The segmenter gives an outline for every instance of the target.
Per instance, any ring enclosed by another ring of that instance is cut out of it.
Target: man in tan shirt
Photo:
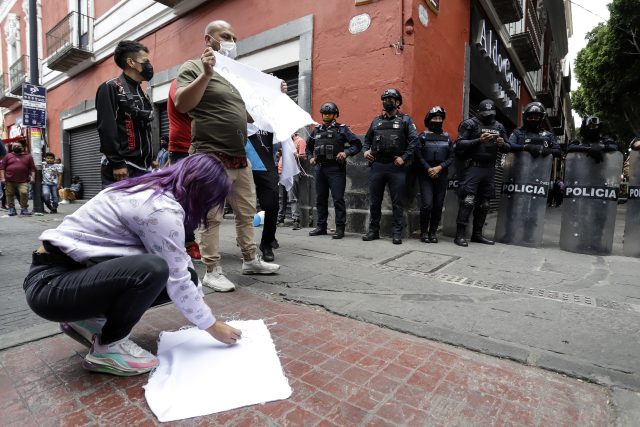
[[[252,221],[256,211],[256,195],[251,168],[249,167],[244,147],[247,140],[247,122],[252,120],[238,91],[231,83],[212,69],[216,62],[214,51],[235,58],[236,33],[226,21],[214,21],[206,26],[204,37],[206,48],[199,58],[185,62],[178,71],[175,105],[179,112],[188,113],[192,120],[192,153],[208,153],[221,160],[233,182],[232,191],[228,199],[235,215],[237,241],[243,256],[242,274],[270,274],[279,270],[279,265],[265,262],[257,254]],[[222,209],[214,209],[208,213],[208,225],[201,235],[201,247],[202,259],[208,268],[202,283],[220,292],[235,290],[235,285],[225,277],[219,264],[219,228],[223,215]]]

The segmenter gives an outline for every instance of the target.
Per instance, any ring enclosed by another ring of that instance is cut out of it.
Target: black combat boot
[[[332,236],[332,239],[342,239],[344,236],[344,227],[336,227],[336,231],[335,232]]]
[[[322,227],[318,226],[309,232],[309,236],[316,236],[323,235],[327,235],[327,231],[326,227]]]
[[[426,233],[421,233],[420,241],[424,243],[430,243],[429,235]]]
[[[474,210],[473,231],[471,237],[471,242],[480,243],[488,245],[494,245],[495,242],[483,236],[482,233],[484,225],[489,209],[488,202],[484,202]]]
[[[394,235],[392,239],[392,243],[395,245],[397,245],[402,244],[402,240],[400,235]]]
[[[454,240],[454,243],[459,246],[466,247],[468,246],[468,243],[465,237],[466,228],[466,224],[457,224],[457,227],[456,236]]]
[[[377,232],[369,231],[364,235],[362,236],[362,240],[365,241],[371,241],[375,240],[380,239],[379,233]]]
[[[438,229],[437,223],[436,225],[432,225],[430,226],[428,235],[429,243],[438,243],[437,232],[437,227]]]
[[[482,228],[478,229],[474,228],[471,237],[471,242],[480,243],[489,245],[493,245],[496,243],[495,242],[487,238],[482,235]]]

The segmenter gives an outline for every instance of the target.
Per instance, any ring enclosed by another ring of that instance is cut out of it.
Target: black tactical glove
[[[587,156],[591,157],[596,163],[600,163],[603,162],[603,155],[604,145],[601,143],[594,143],[590,145],[590,147],[587,152]]]
[[[539,157],[542,152],[543,147],[539,145],[535,144],[525,144],[524,147],[524,151],[526,151],[530,153],[533,158],[535,158]]]

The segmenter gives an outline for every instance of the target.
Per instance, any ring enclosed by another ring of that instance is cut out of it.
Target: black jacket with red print
[[[128,85],[132,100],[134,105],[128,100],[120,78],[115,78],[101,84],[98,88],[96,95],[97,124],[100,141],[100,152],[104,154],[109,164],[114,168],[121,168],[128,164],[139,169],[149,170],[153,158],[151,132],[151,119],[140,118],[140,114],[135,114],[134,108],[147,111],[152,111],[151,103],[144,93],[139,83],[122,74],[122,78]]]

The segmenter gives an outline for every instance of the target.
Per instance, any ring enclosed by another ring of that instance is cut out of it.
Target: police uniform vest
[[[344,143],[341,137],[340,127],[332,125],[321,130],[316,130],[314,150],[314,157],[320,161],[328,161],[335,160],[336,156],[339,152],[344,151]]]
[[[372,147],[372,151],[376,157],[376,161],[387,162],[393,161],[394,156],[399,156],[405,153],[407,146],[404,123],[401,116],[397,115],[393,120],[386,120],[381,117],[377,119],[373,132],[374,132]]]
[[[488,167],[493,167],[495,163],[498,150],[498,148],[495,142],[491,142],[479,143],[478,144],[470,155],[471,160],[479,166]],[[497,121],[491,125],[487,125],[474,121],[476,125],[475,129],[470,138],[471,139],[479,139],[483,133],[488,133],[494,135],[494,139],[500,137],[500,126]]]
[[[442,134],[427,132],[422,135],[421,138],[425,142],[421,148],[423,156],[429,165],[433,167],[437,166],[446,161],[449,156],[449,152],[450,148],[449,143],[449,136],[446,132]]]
[[[550,133],[545,130],[541,130],[537,132],[533,132],[529,131],[523,129],[518,138],[518,143],[523,146],[528,144],[541,145],[546,148],[551,148],[552,143],[550,139]]]

